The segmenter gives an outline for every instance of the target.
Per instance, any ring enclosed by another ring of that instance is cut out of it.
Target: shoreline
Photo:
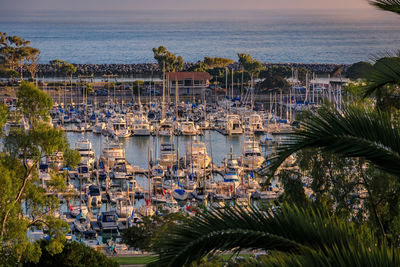
[[[157,63],[138,63],[136,64],[72,64],[77,67],[77,71],[74,76],[79,75],[92,75],[96,77],[103,76],[101,75],[115,74],[128,77],[134,75],[152,75],[156,76],[162,74]],[[348,64],[341,64],[319,63],[264,63],[262,64],[267,67],[274,66],[300,68],[305,68],[317,74],[325,74],[330,73],[339,67],[342,67],[344,71],[352,65]],[[37,77],[58,77],[60,76],[54,68],[49,64],[37,64]],[[237,62],[229,66],[228,69],[237,71],[241,69]],[[185,63],[182,71],[186,71],[198,63]],[[29,77],[29,73],[24,69],[24,76]],[[5,77],[0,77],[1,78],[7,78]]]

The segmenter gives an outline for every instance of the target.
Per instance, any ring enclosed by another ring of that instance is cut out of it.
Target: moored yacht
[[[81,163],[84,164],[88,165],[91,169],[93,167],[95,160],[95,153],[93,149],[92,150],[92,145],[90,141],[87,139],[80,139],[76,142],[75,147],[75,148],[79,153],[81,157]]]
[[[227,116],[226,127],[226,134],[231,135],[239,135],[243,133],[243,129],[241,120],[240,119],[239,115],[234,115],[232,114]]]

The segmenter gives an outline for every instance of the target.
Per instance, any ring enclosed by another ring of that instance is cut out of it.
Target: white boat
[[[259,146],[259,143],[252,138],[251,137],[249,138],[245,138],[245,139],[243,143],[243,154],[241,158],[241,163],[242,165],[250,170],[255,170],[257,169],[261,166],[265,159],[261,154],[261,150]]]
[[[120,116],[119,117],[115,117],[110,120],[107,126],[107,131],[108,131],[110,135],[120,138],[126,138],[131,136],[131,133],[129,128],[124,117]]]
[[[150,205],[145,205],[140,207],[139,210],[139,214],[145,217],[149,216],[153,216],[155,213],[155,207],[153,205],[149,204]]]
[[[69,209],[71,213],[72,216],[74,217],[79,216],[77,215],[81,213],[85,215],[89,214],[88,213],[88,210],[85,203],[83,202],[82,201],[81,206],[70,206]]]
[[[136,116],[133,122],[132,129],[132,134],[135,136],[148,136],[152,134],[152,127],[148,121],[147,117],[143,114],[140,114]]]
[[[198,129],[194,124],[194,122],[190,121],[183,121],[185,122],[181,122],[179,132],[180,130],[180,134],[186,136],[193,136],[197,135],[198,131]]]
[[[159,162],[161,166],[166,167],[172,167],[176,161],[177,157],[174,144],[169,142],[167,143],[162,143],[160,147],[160,158]]]
[[[205,144],[203,142],[196,140],[187,143],[186,148],[186,159],[192,164],[194,168],[197,167],[201,169],[204,169],[208,167],[212,159],[208,156]]]
[[[161,136],[172,136],[174,131],[173,122],[168,120],[165,120],[161,121],[159,126],[158,129],[158,135]]]
[[[160,194],[153,194],[151,197],[151,201],[155,203],[166,203],[168,201],[168,197],[164,195]]]
[[[227,115],[226,128],[225,127],[226,133],[226,134],[231,135],[239,135],[243,133],[243,128],[242,123],[240,119],[239,115],[238,115],[230,114],[232,115]]]
[[[163,189],[168,190],[172,190],[178,187],[178,186],[175,181],[174,181],[171,179],[165,179],[163,183]]]
[[[91,169],[93,167],[95,160],[95,152],[92,148],[92,146],[91,142],[87,139],[80,139],[76,142],[75,147],[75,148],[79,153],[81,157],[81,163],[88,165]]]
[[[261,116],[258,114],[253,114],[249,116],[247,120],[248,121],[248,125],[247,126],[249,131],[255,134],[263,134],[267,131],[266,130],[263,125]]]
[[[122,218],[127,218],[133,216],[134,216],[134,208],[131,202],[127,199],[120,199],[117,201],[117,205],[116,208],[118,216]]]
[[[47,162],[49,166],[49,167],[54,168],[59,170],[63,168],[65,164],[64,161],[63,152],[59,151],[56,151],[51,155],[47,157]]]
[[[120,143],[112,142],[106,144],[104,148],[102,150],[100,160],[102,161],[105,170],[110,171],[117,160],[124,159],[125,159],[125,151],[122,147]]]
[[[186,190],[182,189],[175,189],[172,194],[174,198],[178,201],[183,201],[187,200],[188,196],[188,194]]]

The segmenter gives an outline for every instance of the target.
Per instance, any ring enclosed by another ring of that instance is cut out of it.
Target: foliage
[[[25,64],[26,68],[30,74],[32,78],[33,81],[37,72],[37,63],[39,59],[40,55],[40,50],[39,50],[35,48],[29,47],[26,49]]]
[[[121,233],[122,238],[123,242],[129,246],[142,250],[153,250],[154,245],[158,242],[158,237],[167,231],[171,226],[176,224],[186,219],[183,214],[176,213],[172,213],[161,216],[144,217],[142,222],[124,230]]]
[[[346,71],[346,77],[350,79],[354,80],[362,78],[366,78],[368,73],[372,70],[372,64],[368,62],[359,62],[352,64]]]
[[[262,89],[275,89],[280,88],[278,89],[288,88],[289,84],[286,80],[286,79],[282,77],[277,75],[272,75],[274,76],[267,76],[263,81],[258,84],[258,87]]]
[[[199,217],[191,218],[187,223],[175,227],[165,234],[159,244],[161,253],[157,266],[185,266],[210,254],[232,251],[237,252],[244,249],[258,249],[280,253],[272,253],[265,263],[276,266],[375,266],[379,262],[379,266],[395,266],[399,263],[400,259],[398,250],[379,243],[370,233],[368,229],[320,211],[309,208],[302,208],[286,205],[282,205],[278,207],[264,208],[252,207],[248,209],[227,207],[223,209],[213,210],[207,213],[202,213]],[[302,265],[303,262],[308,264]]]
[[[249,73],[252,78],[254,78],[258,77],[259,73],[264,69],[264,67],[260,61],[252,58],[251,55],[242,53],[239,53],[238,55],[239,61],[238,59],[239,63],[243,69]]]
[[[367,76],[367,84],[364,89],[364,97],[371,96],[369,95],[375,94],[377,108],[381,110],[385,110],[389,111],[393,107],[399,109],[400,107],[399,97],[400,95],[399,87],[400,83],[400,58],[396,57],[385,57],[376,61],[371,70]]]
[[[70,77],[72,81],[72,76],[77,70],[77,69],[74,65],[62,60],[57,59],[49,62],[51,66],[52,66],[61,74],[66,76],[70,76]]]
[[[37,49],[29,46],[30,42],[24,39],[17,36],[10,36],[3,32],[0,32],[0,68],[2,71],[2,73],[11,76],[16,76],[17,73],[17,69],[19,69],[21,80],[23,75],[23,65],[27,63],[28,69],[31,73],[35,72],[36,65],[34,66],[38,58],[40,51]]]
[[[163,70],[165,66],[165,71],[170,72],[179,71],[183,69],[184,62],[181,56],[177,56],[168,51],[165,46],[161,46],[157,48],[153,48],[154,57],[155,59],[158,63],[160,70]]]
[[[215,57],[213,58],[209,57],[205,57],[203,61],[203,63],[206,67],[207,69],[218,68],[224,68],[234,63],[234,60],[225,58]]]
[[[400,14],[400,2],[397,0],[369,0],[370,3],[380,9],[387,11],[393,12],[399,14]]]
[[[45,240],[40,242],[40,248],[42,249],[42,253],[38,262],[24,262],[23,267],[32,267],[39,266],[44,267],[57,266],[61,267],[96,266],[102,267],[101,266],[107,267],[120,266],[114,259],[110,258],[103,254],[83,244],[75,242],[67,243],[63,243],[63,248],[61,252],[54,254],[50,253],[45,249],[49,246],[49,241]]]
[[[17,92],[17,96],[18,100],[17,105],[21,110],[22,114],[28,118],[33,123],[39,120],[48,121],[49,117],[49,112],[52,107],[52,100],[50,96],[34,86],[34,84],[26,82],[22,82]]]
[[[276,169],[283,161],[293,153],[301,150],[305,148],[319,148],[323,151],[342,154],[347,157],[363,157],[373,163],[379,168],[392,174],[396,175],[400,175],[400,130],[399,125],[393,123],[389,114],[377,111],[364,107],[349,106],[344,108],[343,113],[329,107],[320,108],[317,113],[302,123],[302,127],[283,141],[279,147],[277,155],[273,160],[272,169]]]
[[[26,131],[22,129],[11,130],[7,136],[3,137],[4,145],[0,154],[0,181],[3,190],[0,196],[0,225],[1,229],[0,236],[1,241],[0,252],[2,262],[7,266],[14,266],[23,260],[37,262],[41,254],[41,250],[37,243],[29,243],[27,231],[34,228],[44,229],[50,239],[45,249],[50,253],[59,253],[62,249],[68,225],[54,216],[54,212],[59,209],[59,200],[54,196],[46,196],[38,175],[38,166],[42,159],[52,154],[56,151],[65,151],[69,149],[69,145],[62,130],[55,129],[45,121],[49,116],[49,111],[52,105],[50,97],[29,83],[22,83],[17,93],[19,98],[17,103],[19,108],[11,119],[26,116],[30,129]],[[7,114],[2,108],[0,121],[2,125],[7,119]],[[53,176],[56,188],[62,189],[62,181]],[[66,161],[77,162],[66,155]]]

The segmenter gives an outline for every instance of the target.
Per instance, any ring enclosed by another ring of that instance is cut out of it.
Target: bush
[[[42,254],[40,258],[39,262],[35,263],[29,262],[23,264],[24,267],[51,267],[49,266],[66,267],[83,266],[110,267],[119,266],[119,264],[115,261],[103,254],[83,244],[75,242],[65,243],[62,253],[51,255],[45,248],[45,244],[50,241],[44,240],[39,243],[42,248]]]

